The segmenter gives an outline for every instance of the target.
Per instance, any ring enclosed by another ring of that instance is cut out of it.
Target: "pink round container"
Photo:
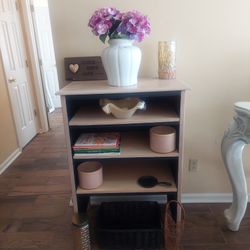
[[[157,126],[150,129],[150,147],[152,151],[159,153],[168,153],[174,151],[176,148],[176,132],[175,128],[167,126]]]
[[[88,162],[81,163],[78,167],[79,186],[83,189],[92,189],[96,188],[102,184],[103,180],[102,164],[100,162],[96,161],[86,161]]]

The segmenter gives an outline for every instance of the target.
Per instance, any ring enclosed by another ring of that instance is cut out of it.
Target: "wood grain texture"
[[[146,79],[139,79],[137,86],[125,87],[113,87],[108,85],[107,81],[104,80],[100,81],[84,81],[72,82],[67,85],[58,92],[56,93],[59,95],[87,95],[106,94],[129,93],[153,92],[176,91],[182,91],[190,89],[187,85],[177,80],[163,80],[156,78],[148,78]]]
[[[64,58],[65,72],[65,76],[66,80],[76,81],[97,80],[106,80],[107,78],[102,62],[101,57],[71,57],[69,58]]]
[[[77,201],[76,192],[76,188],[74,184],[75,182],[74,170],[73,165],[72,155],[70,138],[69,133],[69,127],[66,125],[69,123],[68,118],[67,110],[66,105],[66,101],[65,96],[61,96],[62,110],[63,121],[64,127],[65,137],[64,137],[66,142],[68,159],[68,165],[70,176],[71,184],[72,198],[74,210],[76,212],[78,212]]]

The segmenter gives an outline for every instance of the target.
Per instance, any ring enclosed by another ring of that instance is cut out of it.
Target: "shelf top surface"
[[[107,80],[89,81],[75,81],[70,83],[58,91],[57,94],[62,96],[73,95],[84,95],[107,94],[130,93],[135,93],[158,92],[164,92],[185,91],[191,89],[187,85],[177,80],[165,80],[154,78],[147,78],[143,79],[139,79],[137,86],[125,87],[115,87],[108,85]]]

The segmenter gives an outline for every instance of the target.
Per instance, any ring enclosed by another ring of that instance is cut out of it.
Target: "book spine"
[[[111,150],[110,149],[106,150],[74,150],[74,153],[78,153],[76,154],[81,153],[109,153],[116,152],[120,152],[120,149],[115,149]]]
[[[101,155],[115,155],[113,154],[118,155],[121,153],[119,152],[106,152],[104,153],[74,153],[74,156],[80,157],[83,156],[97,156],[97,157]]]
[[[72,148],[75,150],[79,150],[84,149],[82,150],[86,150],[90,149],[88,150],[97,149],[108,149],[106,150],[111,149],[118,149],[120,145],[118,144],[119,145],[111,146],[104,146],[100,145],[96,146],[73,146]]]

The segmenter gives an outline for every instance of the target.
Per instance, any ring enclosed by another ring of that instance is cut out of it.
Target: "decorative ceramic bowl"
[[[118,100],[104,99],[100,99],[100,107],[101,105],[103,111],[107,114],[112,114],[114,117],[122,119],[130,118],[135,112],[137,110],[145,110],[146,104],[145,106],[145,102],[139,99],[140,98],[127,98]]]
[[[174,151],[176,148],[176,132],[175,128],[167,126],[155,126],[157,127],[152,127],[150,130],[150,147],[152,151],[159,153],[168,153]]]
[[[81,188],[86,189],[93,189],[99,187],[103,182],[103,168],[101,163],[97,161],[87,161],[85,162],[80,164],[77,169],[78,169],[79,185]]]

